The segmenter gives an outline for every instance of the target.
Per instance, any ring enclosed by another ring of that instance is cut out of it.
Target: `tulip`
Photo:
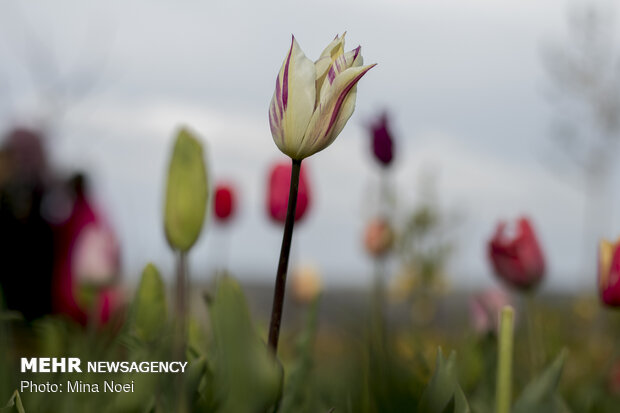
[[[472,297],[469,304],[470,310],[470,317],[475,331],[482,334],[492,332],[496,332],[498,326],[500,313],[502,308],[507,305],[511,305],[511,301],[509,296],[504,290],[497,288],[492,288],[481,292]]]
[[[225,184],[219,184],[215,186],[214,197],[214,215],[217,221],[224,223],[230,220],[234,214],[236,206],[236,199],[234,190],[232,186]]]
[[[289,191],[291,179],[291,171],[292,167],[289,162],[275,164],[270,171],[269,178],[267,198],[267,212],[273,221],[284,224],[286,217],[289,198]],[[294,220],[299,221],[304,217],[310,205],[310,193],[304,168],[301,167]]]
[[[375,218],[369,222],[365,230],[364,237],[364,245],[368,254],[375,258],[383,258],[391,249],[394,242],[394,233],[388,221],[383,218]]]
[[[322,287],[322,282],[319,270],[316,266],[307,264],[297,267],[293,272],[293,282],[292,287],[293,296],[298,303],[303,304],[310,304],[321,293]]]
[[[498,224],[495,234],[488,244],[488,253],[496,275],[511,285],[522,290],[530,290],[539,284],[545,274],[545,261],[542,251],[530,222],[527,218],[520,218],[517,222],[515,237],[506,236],[506,223],[502,222]]]
[[[282,242],[276,277],[269,332],[269,344],[273,351],[277,351],[292,236],[295,219],[302,160],[324,149],[332,143],[344,127],[354,110],[357,91],[356,84],[374,65],[362,66],[361,46],[344,53],[344,34],[335,38],[324,50],[318,60],[314,63],[306,57],[293,36],[290,48],[277,77],[275,90],[269,108],[269,121],[274,142],[282,152],[290,157],[292,161],[290,184]]]
[[[354,110],[356,98],[356,84],[374,65],[364,66],[360,46],[349,52],[344,52],[344,34],[335,38],[324,50],[317,61],[313,62],[306,57],[293,36],[290,48],[277,77],[275,90],[269,108],[269,120],[273,139],[280,150],[294,160],[301,160],[323,150],[333,142],[344,127]]]
[[[599,287],[599,291],[601,299],[607,306],[620,307],[620,239],[615,244],[602,239],[599,248],[598,275]]]
[[[202,145],[187,129],[181,129],[177,135],[169,166],[166,190],[164,223],[167,240],[173,249],[183,252],[187,252],[197,240],[202,230],[206,210],[208,195],[208,183]]]
[[[388,117],[385,112],[383,115],[369,126],[372,138],[372,147],[375,158],[383,167],[388,167],[391,163],[393,159],[393,141],[391,131],[389,130]]]

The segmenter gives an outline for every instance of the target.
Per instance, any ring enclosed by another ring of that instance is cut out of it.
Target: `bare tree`
[[[614,13],[612,7],[599,3],[588,3],[569,9],[567,40],[563,43],[548,44],[543,53],[543,61],[548,77],[548,97],[554,108],[553,130],[551,137],[554,145],[553,160],[561,175],[577,183],[584,196],[584,224],[583,232],[586,254],[583,258],[589,262],[592,258],[591,253],[596,244],[596,239],[605,233],[611,218],[611,186],[620,137],[620,59],[616,37]]]

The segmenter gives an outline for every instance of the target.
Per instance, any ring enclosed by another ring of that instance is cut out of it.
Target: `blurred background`
[[[365,252],[362,237],[367,219],[374,214],[371,200],[381,174],[370,149],[369,124],[380,113],[387,110],[396,147],[391,174],[396,209],[403,217],[429,198],[445,218],[452,252],[445,273],[447,283],[470,290],[495,283],[485,249],[498,220],[527,215],[535,225],[549,268],[543,288],[557,290],[595,289],[596,243],[599,237],[616,238],[620,226],[614,189],[619,171],[614,167],[619,128],[620,97],[617,53],[620,47],[612,2],[534,1],[353,1],[304,3],[284,1],[172,2],[139,0],[134,2],[35,2],[3,1],[0,5],[0,127],[6,145],[10,131],[19,126],[41,132],[50,172],[67,180],[78,171],[89,176],[90,192],[118,239],[123,279],[135,283],[145,262],[153,260],[170,280],[175,260],[167,247],[161,223],[166,168],[174,130],[180,125],[188,125],[207,142],[210,178],[233,182],[239,199],[235,220],[224,229],[210,223],[190,257],[192,280],[207,280],[218,267],[226,266],[242,281],[273,283],[282,229],[266,219],[265,196],[270,165],[284,158],[270,137],[267,113],[275,78],[293,33],[308,56],[315,59],[333,36],[347,30],[347,50],[361,44],[366,62],[380,64],[360,82],[356,112],[333,146],[304,163],[312,191],[312,207],[295,230],[292,265],[309,263],[320,269],[324,283],[328,286],[365,286],[372,280],[372,261]],[[226,230],[226,254],[218,239]]]

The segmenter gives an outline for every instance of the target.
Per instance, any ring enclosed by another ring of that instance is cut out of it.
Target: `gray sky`
[[[306,162],[315,198],[308,219],[296,228],[292,260],[318,264],[328,284],[367,283],[372,270],[359,241],[367,211],[361,205],[378,172],[372,161],[364,123],[385,107],[392,112],[399,153],[393,172],[399,186],[402,208],[414,201],[421,171],[433,169],[437,174],[441,204],[465,217],[457,230],[459,244],[448,274],[454,283],[467,286],[493,283],[484,248],[498,218],[528,214],[534,221],[550,263],[549,285],[593,286],[594,280],[576,275],[582,258],[582,196],[545,166],[552,110],[544,98],[545,75],[541,62],[541,44],[565,38],[565,21],[569,2],[556,0],[386,1],[299,2],[295,1],[231,1],[221,2],[113,1],[97,4],[80,1],[26,2],[11,0],[0,4],[0,116],[2,127],[41,112],[41,89],[47,80],[69,79],[69,87],[96,82],[92,89],[69,99],[69,109],[54,123],[53,152],[57,164],[65,170],[88,168],[95,181],[97,193],[122,241],[127,277],[135,277],[148,259],[170,273],[174,261],[166,245],[161,223],[165,169],[175,127],[187,124],[207,141],[210,176],[237,181],[241,199],[240,215],[230,230],[230,269],[240,278],[270,280],[275,272],[282,231],[265,220],[264,195],[267,168],[274,160],[285,159],[275,146],[269,130],[267,111],[277,73],[288,48],[292,32],[307,55],[314,60],[335,34],[347,31],[347,50],[361,44],[365,63],[379,63],[359,84],[356,112],[334,144]],[[204,278],[218,261],[220,230],[210,224],[192,254],[193,278]],[[607,236],[617,235],[620,222],[614,220]]]

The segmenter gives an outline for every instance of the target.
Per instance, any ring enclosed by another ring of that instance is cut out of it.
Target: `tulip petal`
[[[345,34],[341,37],[337,37],[325,48],[320,57],[315,63],[316,71],[316,90],[320,91],[323,83],[331,67],[338,58],[344,55],[344,38]],[[316,104],[318,104],[318,95]]]
[[[281,151],[292,157],[297,144],[303,137],[313,112],[316,99],[315,83],[316,79],[316,71],[314,63],[307,58],[293,37],[289,51],[276,80],[276,88],[270,104],[269,113],[270,126],[274,141]]]
[[[599,286],[602,291],[608,286],[609,272],[613,256],[614,250],[614,244],[606,240],[602,240],[599,245]]]
[[[327,57],[331,57],[335,54],[343,52],[344,48],[344,44],[346,33],[345,31],[341,37],[337,35],[334,39],[323,51],[320,56],[320,58]]]
[[[615,307],[620,306],[620,239],[616,243],[612,243],[605,241],[600,242],[599,261],[599,292],[604,303],[610,306]]]
[[[325,82],[322,89],[325,92],[320,94],[320,100],[311,119],[305,136],[298,152],[298,159],[302,159],[325,148],[330,145],[340,132],[353,112],[355,101],[355,86],[364,74],[376,65],[365,66],[348,68],[334,78],[333,82]]]

